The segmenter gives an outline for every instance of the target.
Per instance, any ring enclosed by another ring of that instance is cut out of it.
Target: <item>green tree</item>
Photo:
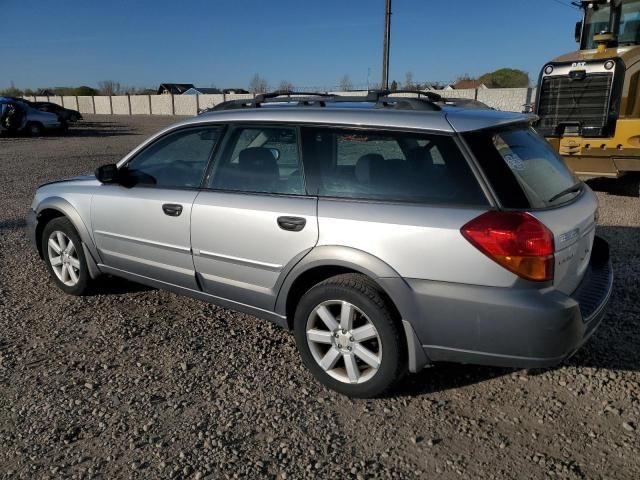
[[[17,97],[19,97],[23,95],[23,91],[20,89],[15,87],[14,83],[12,81],[10,87],[2,90],[0,90],[0,96]]]
[[[507,68],[503,68],[493,72],[487,73],[482,76],[478,79],[490,88],[520,88],[529,87],[530,81],[528,73],[521,70]]]
[[[55,95],[62,96],[70,96],[75,95],[75,89],[72,87],[56,87],[51,89],[51,90]]]
[[[91,87],[85,86],[81,86],[74,89],[74,94],[80,96],[93,96],[98,95],[99,91]]]
[[[393,80],[390,85],[390,90],[393,91],[397,91],[398,89],[398,82],[395,80]]]

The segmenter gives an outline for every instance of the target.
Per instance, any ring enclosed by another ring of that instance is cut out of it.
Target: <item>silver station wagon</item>
[[[436,97],[408,98],[375,91],[365,97],[349,98],[312,94],[283,97],[275,93],[221,104],[210,112],[167,128],[140,145],[117,164],[98,167],[95,175],[48,183],[37,189],[28,220],[30,236],[55,282],[65,293],[84,295],[98,276],[106,274],[191,296],[273,321],[294,333],[303,363],[323,385],[354,398],[380,395],[405,374],[440,361],[527,368],[555,366],[578,350],[600,324],[614,282],[607,243],[595,235],[599,204],[591,189],[573,176],[550,146],[530,127],[534,117],[447,104]]]

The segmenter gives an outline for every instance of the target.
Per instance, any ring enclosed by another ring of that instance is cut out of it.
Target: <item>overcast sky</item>
[[[112,79],[129,86],[154,87],[161,82],[193,83],[199,86],[246,87],[254,73],[261,73],[274,88],[283,79],[297,86],[333,86],[346,73],[357,86],[380,81],[384,0],[127,0],[96,1],[84,0],[0,0],[0,89],[14,82],[19,89],[83,84],[94,86],[101,80]],[[475,76],[502,67],[518,68],[529,72],[534,82],[544,62],[564,52],[574,50],[573,30],[581,12],[569,6],[569,0],[393,0],[392,42],[390,77],[402,81],[407,71],[412,71],[415,81],[449,81],[465,73]]]

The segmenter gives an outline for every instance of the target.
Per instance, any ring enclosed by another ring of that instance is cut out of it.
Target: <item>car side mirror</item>
[[[575,35],[575,41],[580,44],[581,38],[583,23],[582,21],[578,21],[575,26],[574,37]]]
[[[95,175],[98,181],[104,184],[112,184],[118,182],[118,170],[117,165],[113,164],[109,164],[98,167],[95,171]]]

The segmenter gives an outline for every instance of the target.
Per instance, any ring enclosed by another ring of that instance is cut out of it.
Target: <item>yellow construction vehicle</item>
[[[581,177],[618,177],[630,172],[640,172],[640,0],[582,0],[580,4],[584,12],[583,20],[576,24],[575,37],[580,46],[579,50],[559,57],[546,64],[540,73],[535,111],[540,118],[537,128],[555,147],[572,170]]]

